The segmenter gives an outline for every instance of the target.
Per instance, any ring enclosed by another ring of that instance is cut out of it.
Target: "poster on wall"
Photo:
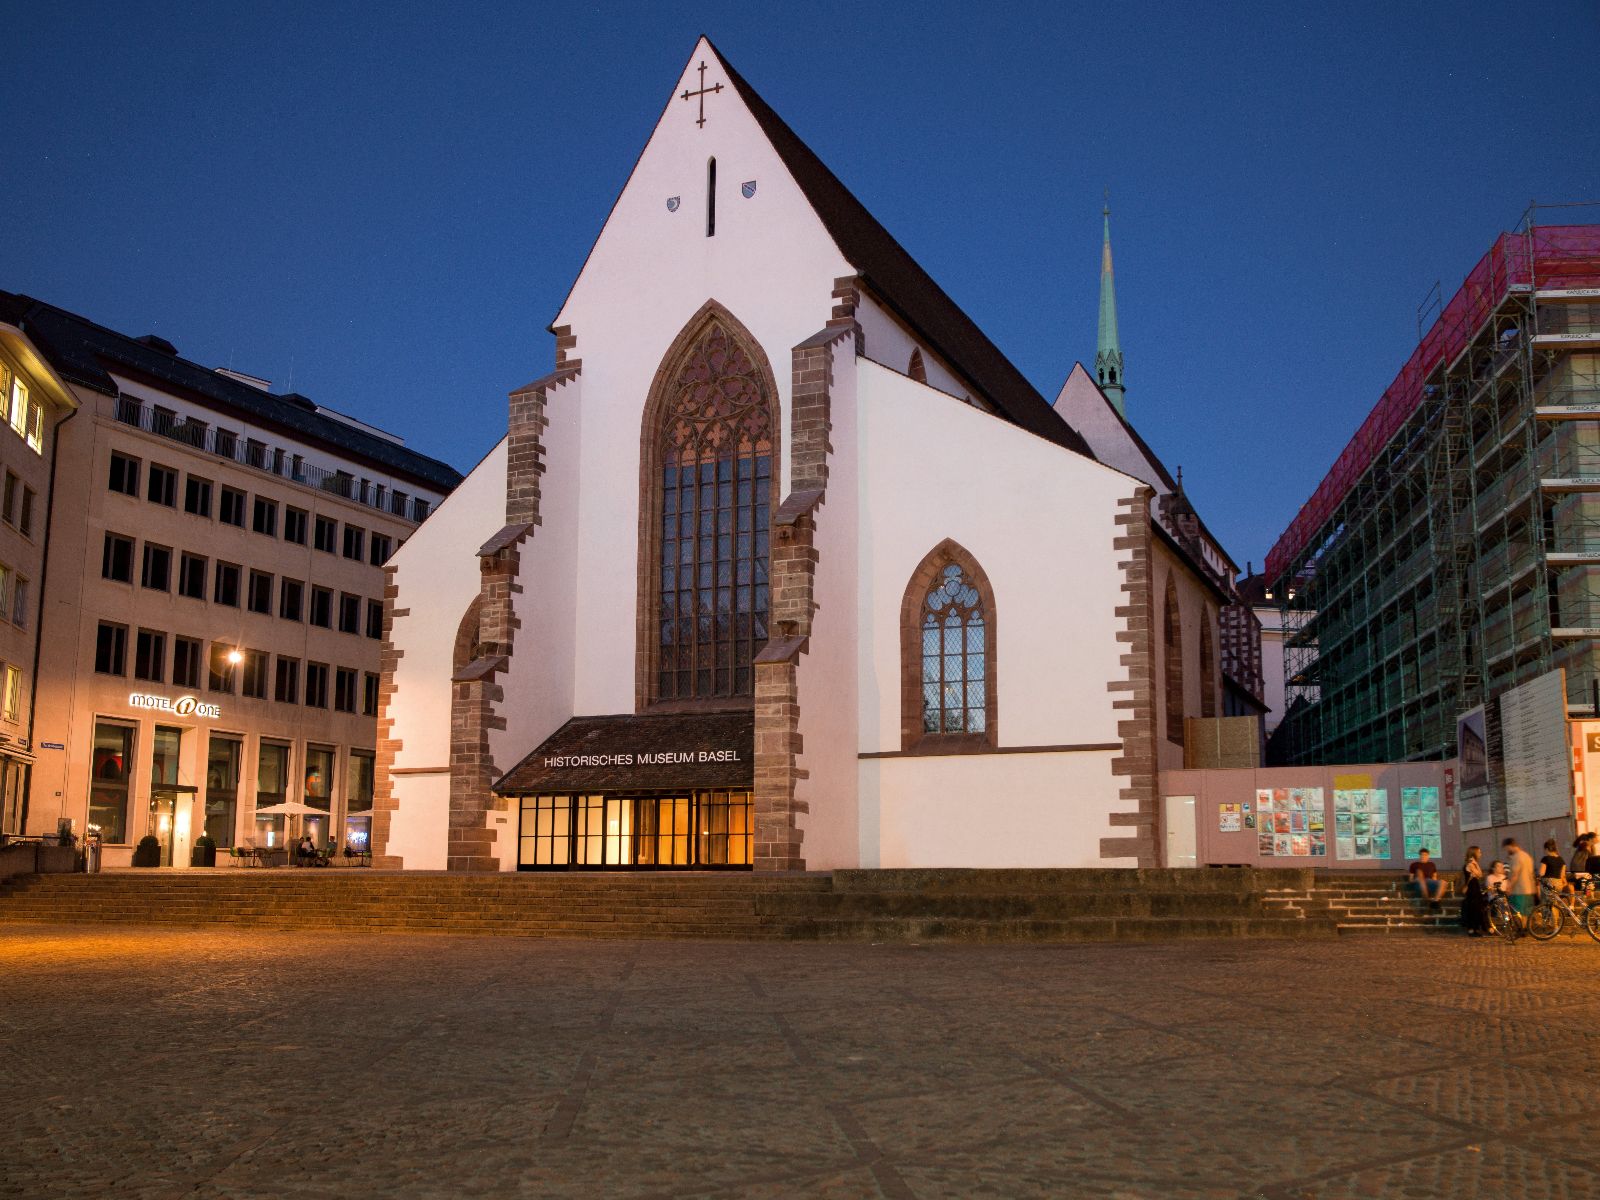
[[[1403,855],[1409,860],[1415,859],[1421,849],[1426,848],[1435,856],[1442,854],[1440,796],[1438,787],[1402,787],[1401,792],[1401,813],[1403,829]]]
[[[1573,789],[1569,759],[1565,683],[1565,671],[1559,668],[1508,691],[1500,697],[1501,736],[1503,741],[1506,818],[1510,824],[1566,818],[1572,813]]]
[[[1219,832],[1227,833],[1232,832],[1241,832],[1243,828],[1242,806],[1237,803],[1224,803],[1219,805]]]
[[[1340,787],[1334,791],[1334,809],[1336,846],[1339,858],[1385,860],[1390,857],[1390,834],[1387,789]],[[1437,788],[1434,792],[1437,807]]]
[[[1256,789],[1256,806],[1259,822],[1258,850],[1262,856],[1281,857],[1326,857],[1328,852],[1323,788]]]
[[[1479,706],[1460,716],[1457,723],[1457,756],[1460,762],[1459,800],[1462,830],[1487,828],[1491,826],[1490,789],[1487,765],[1486,715],[1483,707]]]

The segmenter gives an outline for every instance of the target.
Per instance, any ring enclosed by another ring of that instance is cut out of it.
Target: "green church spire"
[[[1096,359],[1096,374],[1099,385],[1121,414],[1125,415],[1123,358],[1118,334],[1113,267],[1109,223],[1109,202],[1103,209],[1104,233],[1101,268],[1098,337]]]

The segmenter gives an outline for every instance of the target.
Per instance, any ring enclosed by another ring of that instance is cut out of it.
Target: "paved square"
[[[581,942],[0,926],[0,1196],[118,1197],[1264,1197],[1275,1200],[1395,1197],[1600,1198],[1600,1156],[1592,1116],[1600,1053],[1600,947],[1583,938],[1542,946],[1428,937],[1293,943],[1196,942],[1114,946],[954,946]]]

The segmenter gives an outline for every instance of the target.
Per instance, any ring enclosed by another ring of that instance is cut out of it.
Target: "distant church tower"
[[[1109,224],[1109,204],[1103,208],[1104,235],[1101,271],[1096,375],[1099,385],[1121,414],[1125,416],[1123,356],[1120,347],[1117,323],[1114,280]]]

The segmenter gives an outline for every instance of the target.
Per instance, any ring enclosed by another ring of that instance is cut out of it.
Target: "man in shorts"
[[[1535,906],[1538,889],[1535,877],[1535,867],[1533,857],[1520,848],[1515,838],[1506,838],[1503,843],[1503,856],[1506,862],[1508,879],[1506,889],[1508,900],[1525,925]]]

